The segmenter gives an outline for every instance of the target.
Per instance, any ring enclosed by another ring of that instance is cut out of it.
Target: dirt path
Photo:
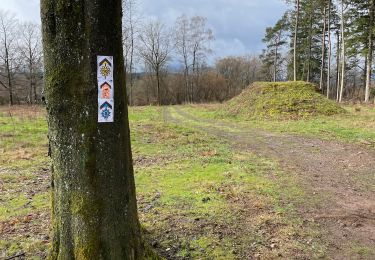
[[[164,109],[164,117],[167,122],[187,125],[209,133],[226,140],[232,145],[233,149],[240,149],[249,150],[261,156],[275,160],[279,162],[284,172],[296,175],[303,185],[309,196],[314,196],[320,202],[313,206],[300,204],[300,214],[305,219],[319,223],[323,230],[329,245],[328,252],[329,259],[375,259],[375,152],[356,145],[323,140],[292,135],[276,134],[250,128],[239,127],[235,124],[197,118],[187,113],[178,107]]]

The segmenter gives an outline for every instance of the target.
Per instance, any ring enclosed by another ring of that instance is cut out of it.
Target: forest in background
[[[216,59],[211,47],[214,40],[214,32],[209,28],[206,17],[196,16],[190,17],[183,15],[177,18],[173,26],[167,27],[161,20],[148,20],[143,17],[136,0],[124,0],[123,33],[123,42],[129,104],[134,105],[222,102],[236,96],[245,88],[255,81],[274,81],[301,80],[315,83],[327,97],[341,102],[346,100],[370,102],[375,94],[371,84],[373,80],[374,16],[374,0],[367,1],[355,0],[321,0],[317,1],[305,0],[287,1],[289,8],[275,25],[266,29],[264,40],[265,48],[261,54],[249,54],[242,56],[232,56]],[[43,73],[40,25],[28,22],[21,22],[9,12],[0,11],[0,96],[0,104],[40,103],[43,95]]]
[[[265,36],[263,40],[267,46],[261,55],[263,75],[267,75],[268,81],[285,80],[301,80],[316,83],[321,91],[329,97],[340,102],[346,99],[350,99],[368,102],[374,95],[374,90],[371,85],[373,78],[374,20],[374,12],[375,6],[373,0],[366,1],[360,0],[321,0],[317,1],[301,0],[288,1],[290,8],[273,27],[267,28]]]

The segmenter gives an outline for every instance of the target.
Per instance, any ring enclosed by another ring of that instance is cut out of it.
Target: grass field
[[[187,106],[183,109],[198,117],[211,120],[222,120],[230,122],[234,122],[241,126],[262,129],[275,132],[282,133],[296,134],[316,137],[329,140],[336,140],[366,145],[371,147],[375,147],[375,107],[371,106],[349,105],[343,106],[347,113],[333,116],[317,116],[306,119],[294,120],[268,120],[250,119],[239,116],[232,116],[222,112],[220,104],[213,104],[211,105],[195,105]]]
[[[297,205],[303,204],[307,206],[319,203],[318,199],[307,196],[297,178],[285,171],[273,160],[263,158],[249,151],[237,150],[224,140],[188,125],[181,125],[165,121],[163,108],[149,107],[130,108],[131,135],[139,212],[146,240],[161,255],[169,259],[246,259],[251,256],[264,259],[286,258],[309,259],[325,257],[328,245],[324,238],[325,231],[312,221],[305,220],[298,214]],[[1,107],[0,115],[0,258],[24,254],[27,259],[44,259],[49,245],[49,192],[50,162],[48,157],[47,128],[44,109],[40,107],[16,107],[9,112],[9,107]],[[265,129],[270,131],[294,133],[359,143],[366,146],[374,146],[375,139],[374,109],[362,107],[360,111],[348,107],[349,114],[332,117],[320,117],[302,121],[245,121],[240,118],[227,118],[217,111],[218,105],[183,106],[182,109],[199,118],[235,122],[241,126]],[[369,250],[358,246],[358,250]]]

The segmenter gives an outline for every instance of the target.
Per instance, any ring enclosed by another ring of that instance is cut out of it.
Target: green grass
[[[325,246],[318,228],[312,223],[306,223],[298,217],[296,206],[301,203],[316,203],[306,197],[297,180],[287,173],[281,171],[275,162],[261,158],[249,152],[236,151],[224,141],[194,129],[192,124],[182,125],[164,123],[162,109],[154,107],[131,108],[129,112],[132,144],[140,219],[145,231],[145,238],[161,255],[197,259],[239,259],[258,254],[265,258],[274,258],[281,254],[286,258],[324,256]],[[0,240],[0,256],[11,256],[25,251],[27,259],[43,259],[47,252],[49,237],[49,160],[47,156],[47,127],[44,110],[40,108],[30,112],[28,107],[15,108],[14,114],[10,117],[6,107],[0,110],[1,156],[0,176],[2,183],[0,206],[0,222],[5,231]],[[191,109],[201,116],[208,114],[213,119],[216,112]],[[314,248],[306,243],[311,240]],[[271,250],[270,245],[278,245]]]
[[[267,121],[257,122],[257,126],[262,129],[280,132],[301,134],[331,140],[333,139],[351,142],[364,143],[369,142],[369,144],[375,144],[375,133],[373,127],[367,127],[365,119],[359,118],[354,118],[356,115],[351,114],[332,118],[325,117],[321,117],[308,120],[279,122]],[[363,125],[359,124],[361,119],[364,124]]]
[[[353,245],[351,249],[353,250],[351,251],[357,255],[360,255],[362,257],[369,257],[375,255],[375,251],[374,248],[366,247],[359,245]]]
[[[300,218],[297,209],[300,205],[308,206],[319,203],[318,199],[307,196],[297,179],[291,174],[280,169],[277,163],[248,152],[238,151],[224,141],[209,134],[200,131],[195,127],[210,125],[204,122],[185,121],[184,125],[165,123],[162,108],[150,107],[130,108],[129,114],[139,213],[146,240],[159,254],[187,259],[245,259],[256,255],[265,259],[311,259],[327,257],[323,231],[314,223]],[[47,156],[47,126],[43,109],[35,108],[31,111],[26,107],[16,108],[10,118],[7,108],[0,108],[0,166],[1,189],[0,194],[0,223],[5,230],[0,239],[0,256],[11,256],[24,251],[28,259],[43,259],[47,251],[49,239],[49,160]],[[305,135],[358,143],[375,143],[375,109],[370,107],[345,107],[346,113],[331,116],[317,115],[299,120],[253,118],[223,114],[219,105],[179,106],[197,118],[223,122],[221,127],[236,132],[232,125],[245,128],[253,127],[271,131]],[[368,248],[353,245],[353,254],[366,256],[372,253]],[[173,117],[183,119],[176,112]]]
[[[142,222],[147,231],[148,241],[158,241],[157,250],[166,256],[173,250],[173,255],[190,258],[231,259],[242,257],[251,250],[267,257],[275,257],[279,254],[292,257],[296,252],[302,255],[324,254],[325,248],[313,226],[306,226],[302,231],[299,227],[302,221],[297,216],[295,209],[297,203],[308,200],[295,179],[289,175],[282,172],[274,162],[260,158],[252,154],[235,151],[226,143],[210,135],[193,129],[194,122],[185,123],[183,127],[175,124],[166,124],[161,118],[162,110],[151,107],[130,109],[133,142],[134,159],[148,157],[149,161],[145,160],[136,165],[136,182]],[[280,236],[280,249],[269,250],[270,236]],[[237,233],[223,237],[214,231],[213,226],[220,226],[223,231],[234,230]],[[320,249],[319,253],[304,245],[307,239],[315,240]],[[297,234],[302,238],[295,242],[292,237]],[[273,230],[265,230],[269,225],[274,226]],[[152,116],[152,121],[145,119],[146,115]],[[244,203],[250,208],[244,209]]]
[[[239,127],[254,128],[266,130],[272,132],[295,134],[319,138],[329,140],[335,140],[353,143],[364,144],[371,147],[375,147],[375,107],[358,105],[356,106],[342,106],[346,113],[329,116],[316,116],[298,120],[276,119],[253,119],[244,118],[239,115],[224,115],[221,111],[221,105],[209,105],[207,106],[183,106],[182,109],[199,118],[210,120],[219,120],[230,123],[234,123]]]
[[[3,231],[0,240],[0,258],[4,257],[8,257],[22,253],[26,253],[27,259],[43,259],[48,246],[49,197],[49,193],[48,189],[49,181],[49,159],[47,156],[47,125],[43,108],[39,107],[15,107],[10,108],[5,106],[0,108],[0,218],[0,225]]]

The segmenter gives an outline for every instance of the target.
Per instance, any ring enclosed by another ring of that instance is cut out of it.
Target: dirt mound
[[[327,99],[317,91],[313,84],[305,82],[278,82],[274,83],[264,82],[258,82],[253,84],[246,89],[238,96],[227,102],[224,109],[225,113],[246,118],[297,118],[295,119],[320,115],[326,115],[328,116],[343,113],[346,111],[336,103]]]

